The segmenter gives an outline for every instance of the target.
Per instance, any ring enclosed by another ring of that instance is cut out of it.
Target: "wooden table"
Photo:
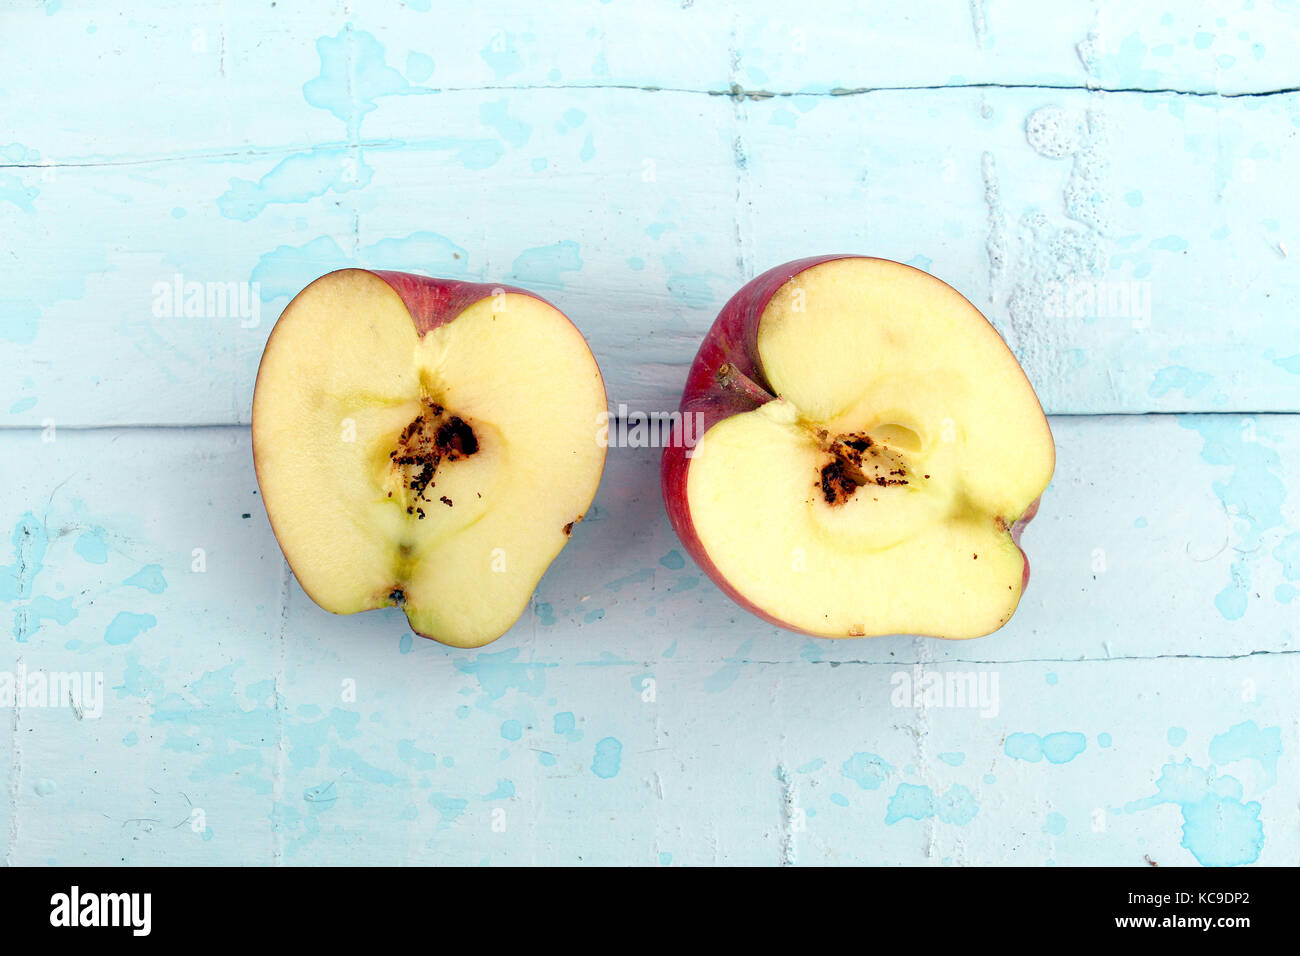
[[[0,528],[0,604],[13,625],[0,660],[11,686],[0,733],[0,837],[6,863],[740,863],[1295,864],[1297,857],[1300,522],[1290,489],[1300,464],[1300,64],[1300,9],[1289,3],[1045,4],[1023,0],[938,4],[636,2],[171,2],[142,5],[24,0],[0,12]],[[985,310],[1019,356],[1053,420],[1057,475],[1024,542],[1035,576],[1015,619],[997,635],[962,645],[905,637],[828,643],[777,631],[732,606],[684,555],[662,512],[655,449],[613,448],[596,505],[512,632],[482,652],[455,651],[411,636],[396,610],[335,619],[307,600],[285,566],[257,494],[247,434],[256,363],[279,310],[311,278],[349,263],[512,282],[551,297],[589,336],[615,407],[628,415],[672,409],[698,341],[725,299],[751,275],[790,258],[840,250],[898,258],[945,278]],[[17,700],[17,676],[102,674],[102,707]],[[230,282],[236,295],[220,309],[205,294]],[[931,680],[949,692],[912,699]]]

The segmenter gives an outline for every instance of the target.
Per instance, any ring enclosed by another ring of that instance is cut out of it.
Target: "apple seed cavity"
[[[419,416],[409,423],[399,436],[396,449],[389,454],[395,476],[405,489],[404,501],[407,514],[422,520],[426,515],[419,503],[429,501],[426,492],[435,485],[435,474],[441,462],[462,460],[478,452],[478,440],[471,426],[458,416],[448,415],[443,407],[430,399],[424,398]],[[453,503],[445,495],[438,499],[450,508]]]
[[[899,452],[861,432],[843,434],[830,441],[825,429],[817,429],[814,433],[832,459],[820,468],[820,485],[824,499],[828,505],[841,505],[849,499],[859,487],[870,485],[881,487],[908,485],[908,471]]]

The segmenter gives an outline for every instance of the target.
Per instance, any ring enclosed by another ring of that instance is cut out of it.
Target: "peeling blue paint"
[[[1074,759],[1086,749],[1086,738],[1083,734],[1074,732],[1057,732],[1042,736],[1030,733],[1014,733],[1007,736],[1004,746],[1004,752],[1014,759],[1032,762],[1038,762],[1044,759],[1053,764],[1062,764]]]
[[[622,745],[620,741],[612,737],[606,737],[597,742],[591,769],[596,776],[606,780],[618,775],[621,767]]]
[[[1188,757],[1183,762],[1166,764],[1156,784],[1157,793],[1149,797],[1129,802],[1124,808],[1126,813],[1136,813],[1167,804],[1179,806],[1183,821],[1181,845],[1192,853],[1196,860],[1206,866],[1230,866],[1252,863],[1257,860],[1264,844],[1264,831],[1259,818],[1261,807],[1257,802],[1243,803],[1240,783],[1230,776],[1216,776],[1214,772],[1194,765]]]
[[[125,585],[142,589],[156,595],[161,594],[166,590],[167,585],[161,564],[149,564],[123,582]]]
[[[904,783],[900,783],[894,795],[890,798],[885,819],[886,824],[893,825],[903,820],[923,820],[934,818],[946,823],[963,826],[973,820],[978,813],[979,808],[971,791],[960,784],[953,784],[941,795],[936,796],[930,787]]]
[[[1210,743],[1209,752],[1211,760],[1216,764],[1224,764],[1247,760],[1254,760],[1265,773],[1268,785],[1276,784],[1278,762],[1283,752],[1281,730],[1277,727],[1260,728],[1255,721],[1249,720],[1235,725],[1225,732],[1214,737]]]
[[[131,643],[139,634],[156,626],[157,622],[155,616],[148,614],[137,614],[129,612],[119,612],[113,619],[106,630],[104,637],[105,643],[113,646]]]
[[[841,768],[841,775],[853,781],[863,790],[874,790],[879,788],[889,774],[896,769],[877,754],[858,752],[845,760]]]

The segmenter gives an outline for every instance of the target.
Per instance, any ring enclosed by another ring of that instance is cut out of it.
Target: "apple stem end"
[[[775,396],[742,372],[733,363],[727,362],[719,367],[716,376],[718,384],[725,388],[738,392],[752,400],[759,406],[775,400]]]

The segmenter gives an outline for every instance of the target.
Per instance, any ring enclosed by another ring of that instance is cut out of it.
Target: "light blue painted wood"
[[[49,540],[0,561],[25,568],[0,671],[103,673],[102,717],[78,719],[68,708],[10,708],[0,758],[10,790],[0,805],[11,862],[641,862],[892,862],[1134,863],[1148,854],[1163,865],[1294,858],[1297,732],[1294,709],[1297,514],[1284,492],[1300,443],[1294,416],[1057,419],[1060,465],[1040,516],[1023,537],[1034,571],[1022,609],[998,635],[960,645],[905,637],[831,643],[779,632],[732,606],[680,551],[658,501],[654,449],[615,448],[595,507],[539,587],[531,610],[496,646],[465,653],[412,637],[395,611],[336,618],[316,609],[286,573],[256,494],[245,429],[113,430],[2,435],[3,527]],[[902,692],[916,669],[985,681],[984,705],[911,707]],[[1223,819],[1207,824],[1194,804],[1214,789]],[[203,811],[201,833],[190,828],[191,805]]]
[[[494,51],[490,15],[457,23],[481,44],[405,26],[414,13],[348,20],[324,8],[293,22],[267,7],[246,28],[226,30],[179,8],[101,35],[86,18],[61,10],[41,25],[82,53],[156,30],[183,114],[144,102],[60,101],[73,93],[47,76],[54,60],[18,56],[20,82],[1,95],[16,138],[0,178],[0,245],[15,263],[0,308],[9,374],[0,386],[0,411],[11,424],[247,423],[255,365],[272,321],[291,295],[323,271],[353,263],[520,282],[554,298],[591,338],[615,403],[671,408],[699,338],[722,303],[747,277],[777,262],[818,251],[852,250],[894,257],[933,270],[980,304],[1016,349],[1051,413],[1265,410],[1300,408],[1295,320],[1300,294],[1290,251],[1300,248],[1294,169],[1300,94],[1234,98],[1046,89],[950,88],[741,100],[703,93],[722,81],[670,72],[710,60],[688,43],[667,60],[663,84],[688,91],[652,93],[613,76],[596,89],[530,89],[524,50],[546,64],[544,33],[509,33],[506,52]],[[250,302],[232,319],[217,301],[179,317],[161,308],[156,291],[177,279],[210,286],[238,283]],[[1226,27],[1139,59],[1182,64],[1160,83],[1173,82],[1232,32]],[[618,31],[586,33],[554,25],[576,64]],[[877,43],[899,25],[866,20],[860,32]],[[433,75],[417,49],[421,36],[437,43]],[[494,63],[511,89],[484,88]],[[256,34],[285,53],[262,61]],[[1237,32],[1261,36],[1278,11]],[[773,20],[753,19],[746,29],[781,32]],[[1021,83],[1049,81],[1023,62]],[[807,70],[849,68],[819,57]],[[321,39],[285,44],[291,30]],[[703,35],[733,43],[727,30]],[[634,15],[611,3],[610,17]]]
[[[1297,79],[1290,41],[1297,31],[1296,11],[1286,2],[1231,5],[1205,0],[1161,7],[1111,0],[1046,8],[1032,0],[980,0],[927,5],[923,15],[898,4],[836,0],[806,11],[776,0],[733,4],[696,2],[605,3],[594,0],[542,5],[516,0],[488,4],[359,2],[281,3],[164,2],[120,16],[118,8],[102,2],[29,2],[6,9],[7,29],[0,42],[9,81],[0,93],[12,131],[41,136],[50,159],[126,152],[141,156],[204,147],[298,145],[334,136],[325,117],[299,112],[300,85],[316,74],[315,45],[351,21],[390,51],[390,64],[414,84],[440,89],[624,86],[723,91],[735,84],[747,90],[797,93],[939,85],[1000,84],[1238,93],[1294,88]],[[90,84],[60,63],[94,64],[98,83]]]
[[[1300,517],[1289,494],[1300,434],[1297,411],[1297,123],[1294,6],[1192,3],[1172,11],[1108,1],[1049,10],[1025,0],[910,7],[840,1],[799,12],[782,3],[324,4],[175,3],[144,11],[57,0],[0,13],[0,257],[7,263],[0,311],[0,696],[5,675],[103,674],[102,708],[4,705],[0,736],[0,830],[8,863],[833,863],[1290,864],[1297,854],[1295,602],[1300,598]],[[830,643],[778,632],[733,607],[685,557],[662,515],[654,449],[614,448],[597,502],[512,632],[482,652],[453,651],[411,636],[395,612],[334,619],[310,603],[287,572],[257,497],[245,428],[115,428],[119,424],[246,424],[256,364],[272,321],[294,292],[321,272],[349,263],[517,281],[553,298],[589,335],[615,402],[643,412],[671,407],[700,336],[732,289],[774,262],[832,248],[875,252],[931,269],[989,311],[1055,413],[1214,411],[1221,414],[1056,418],[1058,473],[1023,541],[1034,570],[1021,610],[998,635],[960,645],[904,637]],[[173,278],[260,284],[245,313],[165,314]],[[945,696],[917,708],[903,691],[929,673],[985,690],[979,707]],[[1119,310],[1077,304],[1064,294],[1116,297]]]

